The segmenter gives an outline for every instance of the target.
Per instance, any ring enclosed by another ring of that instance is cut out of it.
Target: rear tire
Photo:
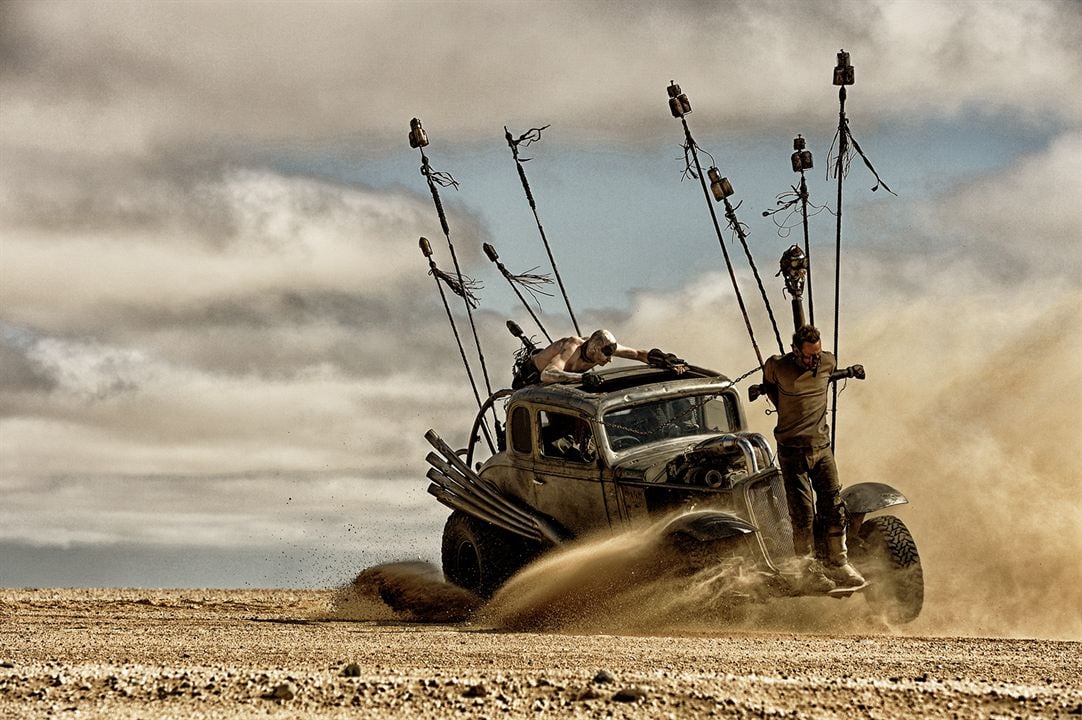
[[[455,509],[445,524],[442,543],[442,564],[446,580],[487,599],[517,571],[537,556],[537,548],[526,540]]]
[[[866,520],[861,526],[859,533],[862,546],[859,557],[855,558],[858,567],[871,585],[863,593],[869,605],[889,621],[895,623],[909,623],[918,616],[923,606],[924,592],[923,572],[915,541],[905,524],[895,516],[885,515]]]

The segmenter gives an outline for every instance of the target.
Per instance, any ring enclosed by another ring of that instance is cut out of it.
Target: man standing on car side
[[[805,324],[793,334],[792,352],[782,356],[774,355],[763,364],[764,390],[777,409],[777,423],[774,432],[777,443],[779,462],[784,480],[796,554],[802,558],[802,580],[806,589],[817,592],[863,587],[865,580],[849,562],[846,545],[847,516],[835,461],[830,445],[827,397],[830,383],[843,378],[865,379],[864,368],[858,364],[837,372],[835,355],[823,351],[819,329]],[[820,563],[813,552],[814,538],[825,536],[825,563]]]

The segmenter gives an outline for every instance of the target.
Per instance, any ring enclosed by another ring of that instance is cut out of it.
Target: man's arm
[[[832,372],[829,377],[829,382],[835,382],[842,379],[855,378],[863,381],[866,377],[865,369],[861,364],[856,364],[849,367]]]
[[[754,401],[764,393],[776,408],[777,407],[779,398],[778,393],[778,387],[776,383],[776,366],[774,358],[768,358],[763,366],[763,382],[759,385],[755,385],[749,386],[748,391],[749,401]]]
[[[635,360],[642,363],[648,363],[649,351],[639,350],[617,344],[616,348],[613,353],[613,356],[628,359]]]
[[[578,350],[581,341],[577,343],[569,339],[564,341],[561,350],[548,364],[541,372],[541,380],[543,384],[564,383],[576,383],[582,381],[583,373],[570,372],[565,369],[566,365]]]

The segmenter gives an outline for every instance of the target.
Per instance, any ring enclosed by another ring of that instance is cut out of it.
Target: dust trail
[[[872,632],[886,629],[859,598],[848,598],[844,605],[833,598],[769,598],[771,591],[763,577],[730,561],[685,574],[676,550],[667,544],[664,530],[671,517],[651,525],[613,536],[587,540],[544,557],[512,578],[479,613],[477,621],[507,630],[542,630],[568,632],[630,634],[680,633],[712,633],[736,630],[761,630],[835,632]]]
[[[922,556],[926,587],[925,610],[906,632],[964,635],[1082,639],[1082,454],[1077,450],[1082,419],[1082,338],[1078,317],[1082,294],[1076,280],[1058,278],[1004,282],[963,265],[943,266],[930,275],[925,264],[886,269],[869,260],[853,260],[852,285],[847,289],[841,364],[864,363],[869,380],[849,383],[840,395],[837,457],[843,485],[867,481],[887,482],[903,491],[911,502],[896,512],[912,530]],[[630,337],[661,338],[684,355],[721,368],[747,366],[724,339],[741,336],[742,328],[735,320],[727,323],[720,275],[672,296],[642,296],[621,333]],[[747,408],[752,427],[770,437],[774,420],[759,405]]]
[[[646,526],[618,534],[583,539],[551,553],[519,572],[487,603],[468,592],[444,581],[436,567],[425,562],[400,562],[376,566],[362,571],[351,584],[341,589],[324,619],[369,621],[454,622],[468,620],[476,626],[503,630],[627,634],[687,633],[706,634],[736,630],[832,632],[881,632],[888,627],[870,612],[861,598],[851,598],[842,603],[830,598],[766,598],[770,591],[762,576],[731,561],[689,572],[664,532],[672,516]]]
[[[860,328],[866,340],[850,356],[864,358],[876,382],[849,397],[838,422],[844,445],[838,458],[844,478],[887,481],[903,489],[913,502],[905,515],[921,550],[928,589],[925,611],[913,629],[941,633],[1081,639],[1082,635],[1082,457],[1078,450],[1082,413],[1082,347],[1077,312],[1082,303],[1082,290],[1044,286],[962,294],[951,287],[911,303],[888,317],[880,315]]]
[[[456,622],[468,618],[482,602],[472,593],[444,581],[438,568],[426,562],[414,561],[383,564],[366,569],[359,573],[352,583],[340,589],[333,600],[325,619],[361,621],[403,620],[415,622]]]

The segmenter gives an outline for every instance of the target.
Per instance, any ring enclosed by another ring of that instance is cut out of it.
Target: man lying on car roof
[[[582,383],[590,387],[598,382],[596,375],[587,372],[595,367],[607,365],[613,357],[636,360],[654,367],[667,368],[681,374],[687,371],[688,365],[684,360],[656,348],[646,351],[619,345],[611,332],[600,328],[586,339],[576,336],[558,339],[547,347],[521,359],[516,365],[512,387],[516,389],[532,384]]]

